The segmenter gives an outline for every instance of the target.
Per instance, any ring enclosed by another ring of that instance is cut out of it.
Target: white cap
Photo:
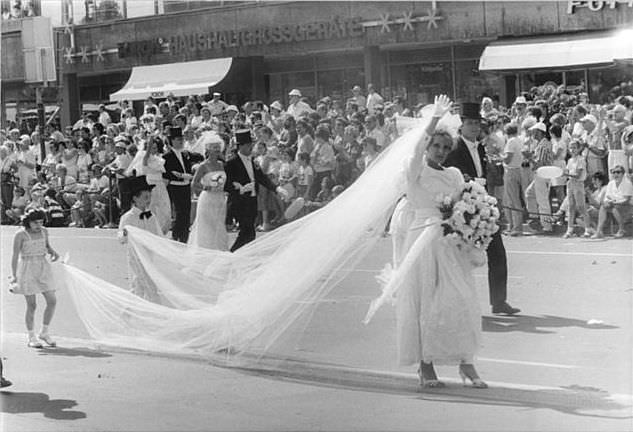
[[[235,113],[239,112],[238,108],[234,105],[229,105],[226,109],[227,113],[229,111],[237,112]]]
[[[546,133],[547,129],[545,124],[541,122],[538,122],[528,129],[530,130],[539,130],[543,132],[544,133]]]
[[[524,96],[518,96],[515,100],[514,104],[527,104],[527,102]]]
[[[361,91],[361,90],[360,86],[356,85],[351,89],[354,91]]]
[[[297,89],[293,89],[289,92],[289,96],[296,96],[300,97],[302,96],[301,92]]]
[[[280,111],[283,111],[283,107],[279,101],[275,101],[269,106],[272,108],[274,108]]]
[[[598,122],[598,121],[595,116],[591,114],[588,114],[584,116],[584,117],[580,119],[581,122],[588,121],[592,122],[595,126]]]
[[[221,96],[221,93],[219,92],[213,92],[213,96]]]

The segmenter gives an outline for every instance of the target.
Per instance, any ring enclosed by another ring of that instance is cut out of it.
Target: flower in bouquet
[[[496,199],[488,195],[484,187],[474,182],[467,182],[457,196],[437,196],[439,210],[442,215],[444,235],[449,239],[459,244],[465,244],[480,249],[485,249],[489,245],[493,234],[497,232],[498,228],[499,211],[496,207]]]
[[[209,184],[212,187],[219,187],[223,186],[226,180],[225,175],[222,173],[218,173],[210,177],[211,178]]]

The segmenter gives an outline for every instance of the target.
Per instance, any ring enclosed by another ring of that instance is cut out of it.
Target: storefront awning
[[[170,93],[176,96],[186,96],[207,93],[209,87],[213,86],[220,82],[228,73],[232,64],[232,58],[215,59],[158,65],[134,67],[127,83],[122,89],[110,95],[110,101],[133,100],[141,100],[151,96],[157,98],[167,97]]]
[[[625,53],[633,53],[633,42],[624,38],[618,33],[602,33],[598,34],[590,34],[517,39],[510,41],[503,41],[493,42],[485,48],[479,63],[479,70],[518,70],[564,68],[604,64],[611,64]]]

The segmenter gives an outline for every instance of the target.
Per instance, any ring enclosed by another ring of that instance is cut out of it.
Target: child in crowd
[[[38,338],[43,341],[49,346],[56,346],[55,342],[48,333],[48,328],[53,317],[56,305],[54,281],[50,264],[45,257],[50,254],[52,261],[56,261],[59,257],[58,253],[50,246],[47,230],[43,228],[46,215],[41,209],[31,209],[22,218],[23,228],[16,233],[13,242],[13,253],[11,265],[12,273],[11,281],[13,293],[25,295],[27,307],[25,320],[28,333],[28,346],[34,348],[43,348]],[[36,295],[41,293],[46,301],[46,308],[44,312],[42,328],[37,338],[34,329],[34,317],[36,306]]]
[[[567,167],[563,174],[569,177],[567,184],[567,194],[569,205],[568,218],[568,228],[563,238],[573,237],[576,218],[578,212],[583,218],[584,237],[590,237],[591,235],[588,229],[589,224],[585,201],[586,200],[584,184],[587,176],[587,169],[586,160],[582,154],[584,147],[581,141],[575,140],[570,143],[570,148],[572,155],[567,163]]]
[[[89,193],[81,189],[79,189],[76,194],[77,200],[72,206],[70,211],[71,215],[71,220],[70,227],[85,227],[90,225],[93,212],[93,207],[90,195]]]
[[[24,213],[25,209],[29,202],[28,198],[26,194],[25,189],[17,185],[14,189],[14,194],[11,209],[6,210],[6,216],[15,224],[19,222],[21,217]]]
[[[297,172],[297,197],[303,197],[306,201],[309,199],[309,195],[314,179],[314,172],[310,164],[310,155],[306,153],[299,153],[297,156],[298,165]]]

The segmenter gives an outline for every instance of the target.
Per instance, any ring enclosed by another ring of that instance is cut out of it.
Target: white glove
[[[438,95],[440,96],[435,96],[434,101],[433,117],[441,118],[445,114],[450,111],[452,104],[449,97],[445,95]]]
[[[241,194],[246,194],[244,193],[252,192],[254,189],[254,182],[251,182],[241,186],[240,191]]]

